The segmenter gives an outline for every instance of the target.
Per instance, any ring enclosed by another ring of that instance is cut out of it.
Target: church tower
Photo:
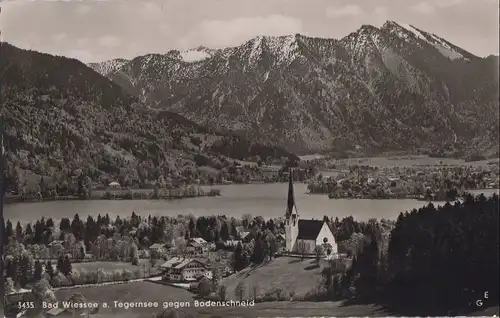
[[[289,184],[288,191],[287,206],[285,216],[285,235],[286,251],[292,252],[294,250],[296,239],[298,235],[298,224],[299,216],[296,205],[294,196],[293,179],[293,172],[290,167],[289,174]]]

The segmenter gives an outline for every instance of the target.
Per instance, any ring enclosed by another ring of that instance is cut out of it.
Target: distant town
[[[499,168],[498,161],[493,161],[489,164],[474,166],[434,166],[408,167],[376,167],[364,165],[351,165],[347,169],[337,170],[335,176],[323,176],[320,172],[308,185],[309,193],[317,193],[328,194],[330,198],[373,199],[406,199],[411,198],[429,201],[453,201],[457,198],[463,196],[467,190],[488,189],[499,189]]]

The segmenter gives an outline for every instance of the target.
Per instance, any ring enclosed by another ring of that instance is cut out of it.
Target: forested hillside
[[[401,213],[392,229],[384,228],[383,223],[373,222],[372,226],[358,235],[356,228],[352,226],[348,241],[339,237],[343,244],[352,245],[354,238],[361,236],[357,243],[358,248],[350,270],[343,274],[327,268],[324,272],[323,291],[314,296],[324,299],[335,300],[350,298],[352,305],[372,303],[383,305],[390,313],[406,316],[449,316],[464,315],[481,309],[476,302],[480,298],[484,307],[498,306],[499,284],[498,266],[499,235],[498,228],[499,215],[498,206],[498,195],[488,198],[482,195],[474,197],[470,195],[466,196],[463,203],[448,204],[437,207],[432,204],[410,212]],[[488,292],[488,299],[484,298],[484,292]]]
[[[45,176],[44,183],[65,193],[77,187],[78,180],[99,185],[105,185],[116,180],[126,186],[149,187],[160,179],[172,185],[191,181],[203,177],[195,162],[195,156],[202,154],[212,159],[219,168],[233,164],[229,157],[240,159],[259,156],[262,160],[292,156],[288,151],[269,145],[260,145],[241,137],[234,136],[229,132],[218,132],[212,129],[207,129],[177,114],[162,110],[152,110],[136,97],[123,92],[122,88],[77,60],[19,49],[8,44],[3,44],[0,71],[2,79],[2,103],[1,115],[5,130],[5,143],[8,165],[8,191],[21,192],[40,191],[38,184],[41,176]]]

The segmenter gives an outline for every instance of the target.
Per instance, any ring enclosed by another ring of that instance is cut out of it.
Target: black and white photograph
[[[3,317],[174,318],[341,317],[499,317],[499,140],[499,0],[0,0],[0,193]]]

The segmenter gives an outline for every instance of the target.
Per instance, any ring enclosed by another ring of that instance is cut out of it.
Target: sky
[[[299,33],[304,35],[339,39],[355,31],[363,24],[380,26],[387,20],[409,24],[438,35],[478,56],[485,56],[499,53],[499,0],[244,0],[11,0],[1,0],[0,27],[2,40],[22,48],[76,58],[86,63],[103,61],[116,58],[131,58],[150,53],[164,53],[173,49],[185,50],[201,45],[212,48],[218,48],[238,45],[258,35],[274,36]]]

